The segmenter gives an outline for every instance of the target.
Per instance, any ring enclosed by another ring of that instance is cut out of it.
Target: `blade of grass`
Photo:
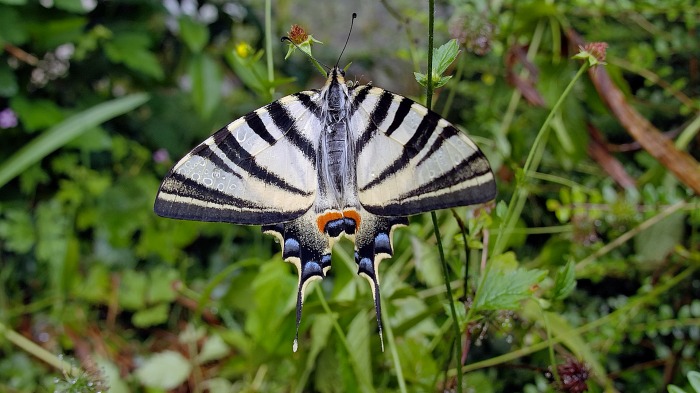
[[[147,94],[138,93],[99,104],[72,116],[49,129],[28,143],[0,165],[0,188],[30,166],[38,162],[48,155],[87,131],[113,118],[132,110],[146,102],[149,98]]]

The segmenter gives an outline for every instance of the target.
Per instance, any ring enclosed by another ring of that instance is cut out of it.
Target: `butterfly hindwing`
[[[312,110],[318,91],[307,91],[285,97],[239,118],[217,132],[195,148],[179,161],[163,181],[155,203],[155,212],[162,216],[174,218],[262,225],[288,221],[303,215],[314,203],[317,187],[316,168],[316,146],[322,128],[316,111]]]
[[[496,190],[494,178],[487,160],[483,154],[469,138],[444,119],[435,113],[407,98],[376,87],[364,85],[352,91],[353,112],[351,123],[356,132],[357,189],[360,202],[366,210],[374,214],[385,216],[410,215],[438,209],[482,203],[494,199]]]

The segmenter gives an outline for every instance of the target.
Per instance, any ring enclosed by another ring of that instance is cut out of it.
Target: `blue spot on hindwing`
[[[300,243],[294,238],[288,238],[284,240],[283,254],[283,258],[286,259],[289,257],[301,257],[301,250]]]
[[[375,240],[375,253],[383,253],[387,254],[392,255],[392,251],[391,242],[389,236],[386,232],[381,232],[376,235]]]

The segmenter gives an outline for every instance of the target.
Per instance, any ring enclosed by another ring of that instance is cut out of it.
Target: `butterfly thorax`
[[[345,84],[342,71],[335,67],[330,73],[326,84],[321,92],[322,104],[321,120],[323,128],[317,152],[318,178],[320,198],[316,207],[318,211],[329,210],[342,210],[349,208],[357,207],[357,199],[355,183],[356,176],[354,161],[354,150],[353,139],[349,129],[349,103],[348,90]]]

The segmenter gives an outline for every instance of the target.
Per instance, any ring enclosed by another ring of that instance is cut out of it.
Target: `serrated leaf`
[[[173,351],[164,351],[151,357],[140,367],[136,370],[135,375],[142,384],[150,387],[168,390],[173,389],[180,385],[186,381],[191,371],[191,364],[180,353]]]
[[[209,118],[219,104],[221,96],[221,88],[223,75],[217,63],[209,56],[205,54],[200,54],[194,56],[191,60],[189,70],[189,74],[192,81],[192,98],[194,106],[200,116],[205,119]]]
[[[438,88],[443,86],[450,80],[452,76],[444,76],[442,75],[456,58],[459,53],[458,45],[456,40],[453,39],[438,48],[433,48],[433,61],[432,80],[433,88]],[[428,81],[428,75],[422,73],[414,72],[415,80],[422,86],[427,87]]]
[[[576,286],[575,271],[575,264],[570,260],[566,265],[558,270],[556,274],[552,298],[554,300],[561,300],[567,297],[573,290]]]
[[[180,34],[183,40],[188,47],[193,53],[200,53],[209,40],[209,32],[208,27],[193,20],[189,16],[184,16],[179,19]]]
[[[518,267],[514,252],[508,252],[493,258],[478,289],[474,303],[475,311],[517,309],[522,301],[532,296],[532,288],[546,277],[546,271],[535,269],[526,269]]]
[[[434,67],[433,74],[436,75],[442,75],[447,69],[451,63],[455,60],[459,53],[459,47],[456,39],[452,39],[438,48],[433,50],[433,63]]]

